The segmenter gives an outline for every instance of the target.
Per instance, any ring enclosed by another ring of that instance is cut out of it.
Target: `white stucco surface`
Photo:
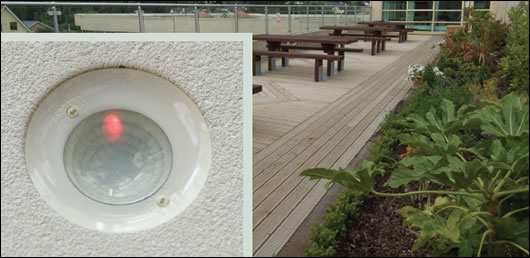
[[[235,256],[243,256],[243,42],[237,42],[189,41],[169,42],[1,42],[1,256]],[[23,146],[27,126],[32,114],[45,96],[63,81],[76,75],[91,70],[120,66],[144,70],[160,76],[179,86],[197,104],[209,126],[213,150],[212,167],[207,180],[197,199],[183,212],[169,222],[149,230],[136,233],[114,234],[92,231],[71,223],[49,207],[36,190],[26,170]]]

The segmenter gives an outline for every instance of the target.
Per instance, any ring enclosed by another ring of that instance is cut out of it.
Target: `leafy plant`
[[[432,109],[424,115],[411,115],[399,122],[409,131],[399,136],[401,143],[411,146],[414,151],[410,155],[392,164],[376,163],[364,160],[360,167],[347,171],[343,169],[334,170],[319,168],[305,170],[301,175],[308,176],[312,179],[327,179],[351,189],[371,193],[379,196],[398,197],[425,194],[438,195],[433,205],[426,205],[422,211],[409,206],[401,208],[398,213],[405,217],[404,225],[419,231],[420,234],[413,247],[413,251],[427,244],[431,246],[436,254],[446,253],[457,248],[459,256],[481,255],[484,249],[488,255],[503,255],[506,247],[517,248],[528,254],[529,245],[528,240],[529,122],[529,106],[525,98],[510,94],[502,102],[485,101],[483,108],[473,109],[466,104],[458,108],[449,100],[442,100],[441,112]],[[394,170],[386,185],[396,188],[414,181],[426,181],[443,185],[445,190],[424,190],[401,193],[387,193],[379,192],[374,189],[376,177],[383,174],[385,167],[392,167]],[[474,147],[463,146],[458,131],[479,129],[486,140]]]
[[[476,65],[487,65],[491,70],[495,69],[500,58],[503,54],[503,50],[506,43],[506,34],[508,30],[508,26],[500,20],[496,20],[492,14],[488,12],[472,12],[471,17],[466,20],[466,31],[460,31],[452,36],[445,38],[445,43],[440,47],[449,53],[451,57],[461,57],[468,62],[471,62]]]
[[[511,21],[510,29],[508,34],[507,43],[507,55],[501,59],[500,64],[502,72],[501,73],[503,78],[508,81],[511,89],[520,93],[524,93],[528,94],[529,88],[529,15],[528,17],[529,9],[527,5],[511,9],[508,14]]]

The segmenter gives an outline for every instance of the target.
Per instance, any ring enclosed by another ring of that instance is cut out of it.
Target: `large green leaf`
[[[412,181],[425,180],[436,180],[432,175],[438,163],[442,158],[441,156],[414,156],[412,157],[406,157],[402,159],[399,163],[400,167],[394,170],[390,178],[385,184],[390,186],[394,188],[407,184]]]
[[[326,179],[332,182],[338,183],[348,188],[360,191],[367,192],[371,191],[375,184],[375,177],[383,173],[383,164],[376,164],[372,162],[364,160],[361,164],[361,167],[350,171],[345,170],[340,168],[336,170],[321,168],[316,168],[304,170],[300,175],[310,177],[310,180],[319,179]]]
[[[412,249],[414,251],[422,247],[427,243],[435,239],[446,239],[451,242],[458,244],[460,241],[460,230],[458,226],[460,220],[463,216],[463,211],[454,208],[449,214],[447,219],[436,213],[433,213],[427,210],[425,211],[421,211],[409,206],[407,206],[395,211],[397,213],[405,218],[404,225],[412,229],[419,229],[421,232]]]
[[[511,93],[504,98],[504,102],[502,106],[494,102],[477,111],[472,117],[476,119],[482,119],[483,123],[481,127],[484,134],[492,134],[497,136],[506,138],[515,137],[528,136],[529,130],[529,106],[526,98]]]

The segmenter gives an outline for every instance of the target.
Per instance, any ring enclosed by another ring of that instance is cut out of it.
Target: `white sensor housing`
[[[168,221],[184,210],[197,197],[207,178],[211,160],[211,146],[208,128],[200,111],[190,98],[176,86],[166,80],[152,74],[137,70],[117,68],[97,70],[81,74],[62,83],[45,98],[32,117],[26,136],[25,153],[28,171],[36,188],[50,206],[70,221],[93,230],[109,232],[133,232],[151,228]]]

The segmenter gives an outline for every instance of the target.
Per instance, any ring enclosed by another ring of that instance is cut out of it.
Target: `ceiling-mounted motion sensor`
[[[170,220],[182,211],[195,199],[206,180],[211,163],[211,148],[208,128],[197,106],[176,86],[164,79],[146,72],[130,69],[103,69],[84,73],[66,81],[56,88],[39,106],[32,118],[26,136],[25,151],[27,167],[35,187],[51,207],[70,221],[91,229],[108,232],[132,232],[154,227]]]

